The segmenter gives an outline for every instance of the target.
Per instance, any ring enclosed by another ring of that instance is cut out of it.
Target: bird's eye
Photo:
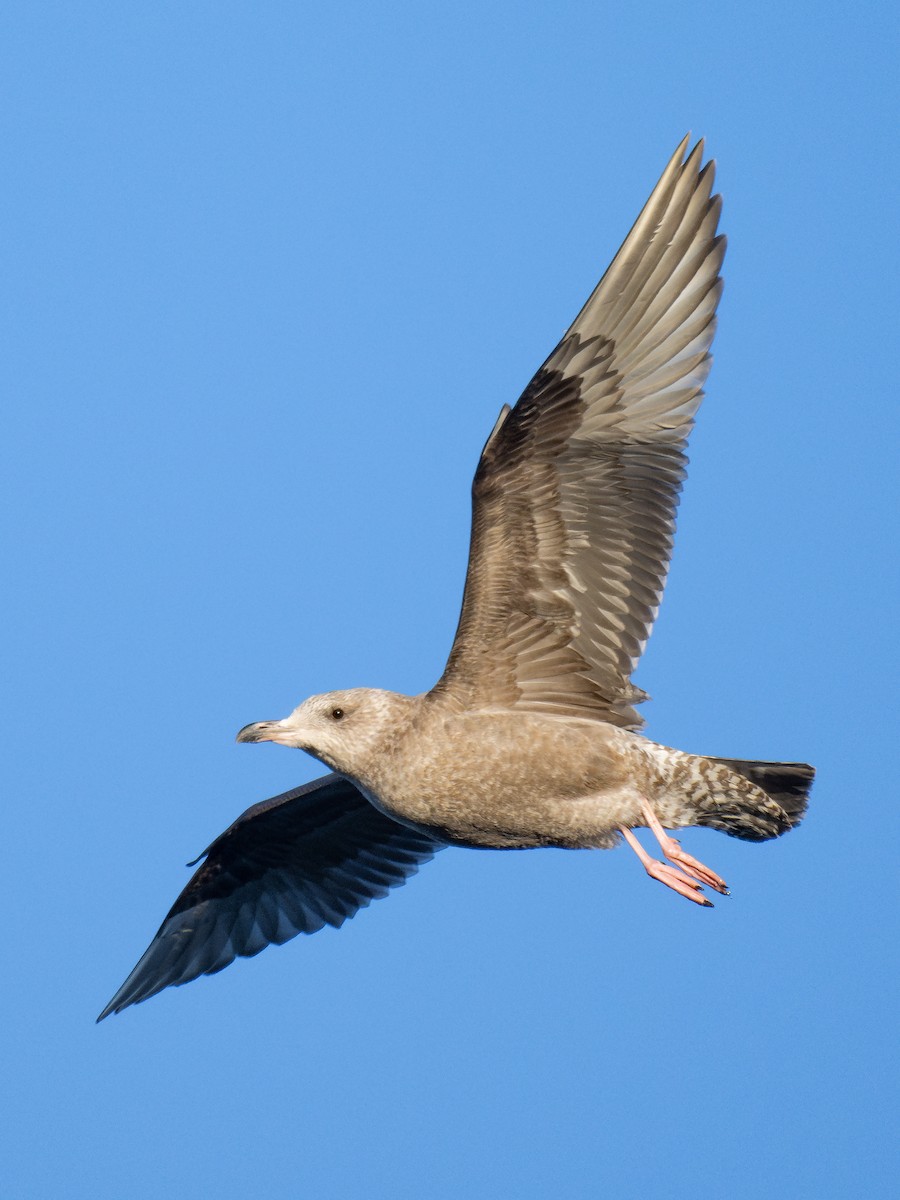
[[[331,715],[334,720],[341,720],[344,716],[344,710],[338,707],[332,710]]]

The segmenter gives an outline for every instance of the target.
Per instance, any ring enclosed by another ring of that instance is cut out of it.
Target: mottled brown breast
[[[367,790],[386,812],[445,838],[466,844],[504,846],[587,844],[582,828],[572,833],[581,801],[621,791],[633,771],[631,736],[605,723],[499,711],[458,714],[424,703],[416,718],[380,759],[366,783]]]

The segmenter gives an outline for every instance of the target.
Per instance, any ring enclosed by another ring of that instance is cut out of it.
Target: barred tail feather
[[[744,840],[761,841],[780,836],[800,823],[805,814],[815,769],[808,764],[749,761],[708,757],[707,762],[721,766],[754,786],[711,788],[709,798],[701,805],[696,824],[711,827]]]

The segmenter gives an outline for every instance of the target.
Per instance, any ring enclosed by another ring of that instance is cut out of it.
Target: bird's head
[[[356,776],[364,775],[364,764],[380,744],[402,724],[408,697],[374,689],[358,688],[315,695],[305,700],[286,719],[249,724],[240,730],[236,739],[239,743],[271,741],[308,752],[336,771]]]

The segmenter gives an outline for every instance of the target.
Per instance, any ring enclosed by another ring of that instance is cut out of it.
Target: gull
[[[250,808],[212,844],[142,958],[98,1019],[290,938],[342,922],[407,878],[446,845],[497,848],[610,848],[625,840],[650,876],[688,900],[710,908],[704,887],[727,895],[725,880],[682,848],[668,830],[703,825],[752,842],[780,836],[802,820],[815,770],[808,765],[698,756],[644,738],[636,705],[649,698],[630,681],[656,617],[671,556],[678,498],[686,472],[686,446],[710,367],[725,240],[717,231],[722,199],[713,193],[714,162],[703,165],[703,141],[690,150],[687,136],[677,148],[632,229],[584,307],[513,407],[504,406],[485,445],[474,479],[470,554],[458,630],[444,672],[431,691],[416,697],[362,687],[312,696],[282,720],[254,722],[238,732],[239,743],[270,741],[305,751],[330,768],[331,774]],[[659,844],[661,858],[653,858],[635,837],[635,828],[647,828]]]

